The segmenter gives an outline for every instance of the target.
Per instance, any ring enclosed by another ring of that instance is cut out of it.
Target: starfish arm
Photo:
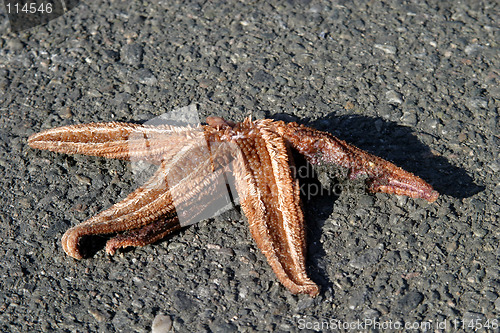
[[[117,249],[131,246],[136,247],[144,246],[160,240],[169,234],[178,230],[181,228],[177,216],[167,218],[161,218],[158,220],[137,229],[132,230],[125,234],[118,235],[107,241],[106,246],[106,253],[113,256]]]
[[[166,125],[152,126],[127,123],[109,122],[111,123],[95,123],[65,126],[46,130],[32,135],[28,139],[28,144],[34,148],[69,154],[80,154],[129,160],[145,160],[158,164],[163,160],[167,160],[173,156],[188,142],[203,137],[202,128],[190,127],[175,127]]]
[[[62,245],[65,252],[69,255],[77,259],[83,258],[79,248],[79,242],[82,237],[91,235],[108,234],[142,227],[163,216],[175,216],[175,211],[170,193],[166,187],[165,178],[165,165],[162,165],[148,182],[130,194],[123,200],[104,211],[82,223],[66,231],[62,238]]]
[[[309,128],[295,123],[285,124],[281,122],[274,122],[274,130],[281,135],[312,164],[324,163],[329,164],[335,164],[348,169],[350,179],[366,175],[368,190],[372,192],[382,192],[392,194],[405,195],[414,198],[421,198],[431,202],[435,201],[439,195],[429,184],[417,176],[398,167],[392,163],[364,151],[339,139],[328,133]]]
[[[308,278],[305,268],[305,242],[304,219],[300,203],[300,192],[298,184],[293,178],[289,165],[289,159],[285,142],[276,134],[263,128],[252,128],[250,132],[257,133],[254,137],[235,139],[241,149],[242,157],[237,160],[234,174],[242,209],[248,219],[251,233],[259,248],[264,254],[281,283],[293,293],[304,293],[315,297],[319,292],[318,286]]]

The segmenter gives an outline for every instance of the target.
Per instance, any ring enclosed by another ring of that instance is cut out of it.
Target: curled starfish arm
[[[164,217],[144,226],[126,233],[118,235],[114,237],[106,242],[106,252],[110,255],[114,255],[117,249],[129,247],[141,247],[158,241],[165,237],[169,234],[182,228],[176,215],[171,217]]]
[[[152,163],[158,164],[163,160],[168,160],[173,156],[188,142],[202,136],[202,128],[184,127],[175,127],[166,125],[158,126],[153,126],[125,123],[111,122],[107,123],[94,123],[66,126],[50,129],[31,135],[28,139],[28,144],[34,148],[69,154],[80,154],[128,160],[146,160]]]
[[[367,189],[371,192],[380,192],[392,194],[405,195],[414,198],[421,198],[431,202],[435,201],[440,194],[430,185],[419,177],[398,167],[392,163],[366,152],[335,137],[331,134],[293,123],[286,126],[278,122],[275,130],[279,133],[312,164],[335,164],[348,169],[350,180],[362,176],[366,176]]]
[[[257,244],[282,284],[295,294],[302,293],[316,296],[319,292],[318,286],[308,278],[305,267],[305,242],[304,219],[300,203],[300,192],[298,184],[291,174],[285,142],[278,136],[270,131],[264,129],[254,138],[237,140],[238,145],[241,149],[243,162],[236,167],[235,176],[241,207],[248,219],[250,231]]]
[[[82,237],[91,235],[108,234],[119,232],[127,230],[140,228],[153,222],[161,217],[169,216],[171,217],[175,216],[175,209],[173,205],[171,196],[169,191],[165,189],[165,171],[164,166],[159,168],[155,174],[148,182],[131,193],[125,199],[86,221],[66,231],[62,238],[62,245],[65,252],[69,255],[77,259],[84,258],[79,248],[79,242]]]

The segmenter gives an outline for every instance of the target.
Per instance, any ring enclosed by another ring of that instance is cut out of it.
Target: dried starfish
[[[196,127],[152,126],[123,123],[95,123],[54,128],[30,136],[28,142],[31,147],[69,154],[82,154],[129,160],[138,159],[158,164],[159,168],[149,181],[120,202],[83,223],[68,230],[62,238],[63,248],[68,255],[78,259],[83,257],[79,247],[80,238],[90,235],[118,233],[128,231],[111,238],[106,245],[106,253],[113,254],[119,248],[130,246],[142,246],[156,241],[181,227],[179,220],[182,213],[190,224],[214,201],[222,195],[214,189],[215,179],[228,172],[232,173],[242,209],[248,220],[252,235],[282,284],[295,294],[304,293],[315,297],[319,292],[318,286],[307,277],[305,266],[305,241],[304,220],[299,193],[299,186],[290,169],[293,160],[288,147],[294,148],[312,164],[331,163],[347,169],[350,179],[366,177],[367,190],[408,196],[434,202],[439,195],[430,185],[418,177],[380,158],[363,151],[327,133],[293,123],[285,123],[281,121],[247,119],[239,124],[216,117],[207,117],[207,125]],[[208,148],[209,154],[203,153]]]

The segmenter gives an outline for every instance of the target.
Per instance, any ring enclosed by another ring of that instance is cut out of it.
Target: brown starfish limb
[[[162,218],[150,224],[148,224],[140,228],[132,230],[129,232],[124,234],[120,234],[107,241],[105,249],[109,255],[114,255],[119,248],[134,247],[141,247],[161,240],[169,234],[181,229],[181,225],[179,223],[178,218],[176,216],[169,218]]]
[[[304,219],[300,202],[300,189],[297,181],[293,179],[289,165],[289,157],[286,145],[284,140],[265,126],[253,126],[249,121],[245,121],[245,125],[251,127],[252,135],[247,138],[237,139],[236,143],[241,149],[244,163],[239,167],[244,170],[236,173],[236,181],[242,209],[248,220],[251,233],[259,249],[263,252],[281,283],[293,293],[305,293],[315,297],[319,292],[318,286],[308,278],[305,267],[305,248]],[[238,131],[237,127],[233,130]]]
[[[275,129],[280,134],[312,164],[334,164],[348,169],[350,179],[366,176],[367,189],[371,192],[381,192],[392,194],[405,195],[414,198],[421,198],[431,202],[435,201],[439,195],[428,183],[411,173],[381,158],[366,152],[335,137],[331,134],[293,123],[285,125],[274,122]]]
[[[129,160],[144,160],[158,165],[162,160],[168,160],[175,156],[188,142],[203,139],[203,128],[178,127],[166,125],[152,126],[126,123],[110,122],[108,123],[96,123],[72,125],[50,129],[31,135],[28,140],[28,144],[33,148],[68,154],[81,154],[109,158]]]
[[[127,230],[139,228],[167,214],[175,211],[169,191],[165,191],[164,180],[165,172],[163,166],[158,169],[155,174],[145,185],[140,187],[130,194],[123,200],[104,211],[82,223],[66,231],[62,238],[62,243],[64,251],[69,255],[77,259],[82,259],[82,255],[79,248],[79,241],[84,236],[115,233]]]

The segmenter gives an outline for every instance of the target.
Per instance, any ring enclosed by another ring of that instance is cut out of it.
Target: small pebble
[[[381,50],[387,54],[395,54],[397,50],[395,46],[385,45],[380,44],[376,44],[375,43],[374,48]]]
[[[157,79],[153,73],[152,74],[151,70],[144,68],[140,69],[136,72],[136,77],[139,82],[143,84],[149,85],[153,85],[157,83]]]
[[[390,90],[385,93],[388,103],[393,104],[402,104],[403,101],[402,100],[401,94],[398,93],[393,90]]]
[[[172,327],[172,321],[170,317],[161,313],[157,315],[156,316],[152,323],[152,328],[151,332],[154,333],[166,333],[170,331]]]
[[[135,66],[141,64],[143,57],[143,49],[140,45],[136,44],[129,44],[131,45],[126,45],[123,49],[121,53],[121,58],[124,63]]]

